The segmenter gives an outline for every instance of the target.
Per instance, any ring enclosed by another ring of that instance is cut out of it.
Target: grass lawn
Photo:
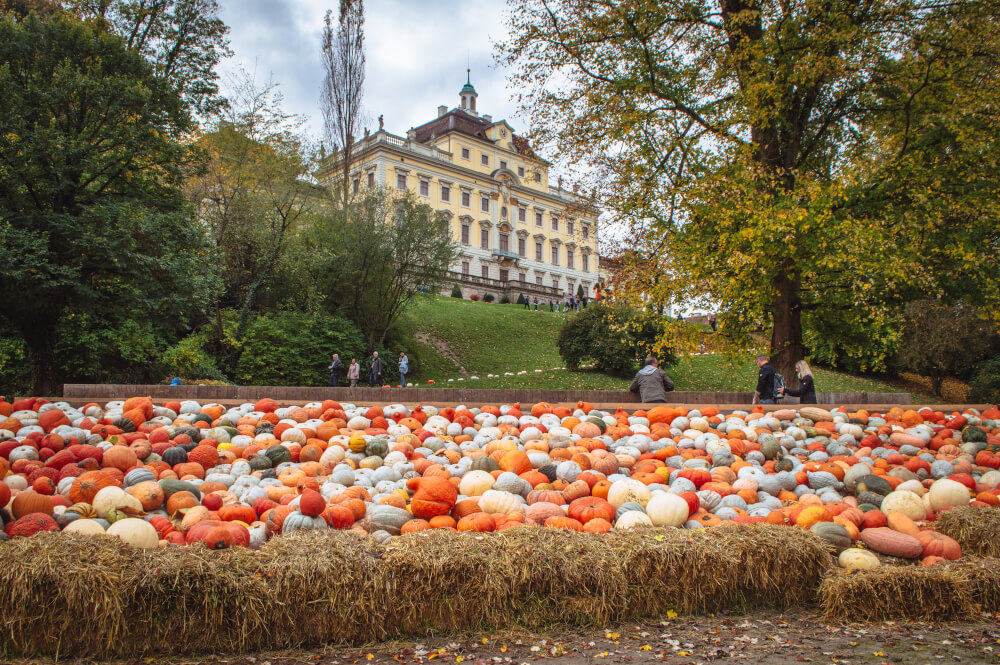
[[[556,345],[559,329],[568,314],[544,311],[524,310],[522,306],[484,303],[441,296],[420,297],[407,313],[405,325],[412,335],[420,360],[414,378],[421,384],[432,378],[436,387],[608,390],[626,390],[632,379],[610,376],[592,371],[571,372],[563,369]],[[734,360],[719,354],[684,357],[667,370],[679,391],[752,391],[756,381],[757,369],[750,352]],[[901,383],[818,368],[814,368],[815,382],[819,392],[913,392]],[[941,398],[915,391],[911,399],[916,404],[942,402]]]

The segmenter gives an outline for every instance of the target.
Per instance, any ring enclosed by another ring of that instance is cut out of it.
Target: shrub
[[[21,396],[30,394],[32,387],[31,365],[28,359],[28,352],[26,344],[18,337],[12,334],[11,336],[0,336],[0,394],[10,400],[17,396]]]
[[[462,299],[463,297],[461,289],[458,285],[454,285],[451,292],[451,297],[455,298]]]
[[[562,325],[557,342],[558,350],[568,369],[575,370],[588,361],[593,362],[599,371],[611,374],[624,375],[631,373],[656,346],[657,339],[664,333],[662,320],[654,315],[638,312],[599,301],[573,315]],[[676,356],[670,351],[656,353],[661,369],[676,362]]]
[[[524,305],[526,301],[526,300],[523,294],[519,293],[518,296],[516,303],[518,305]]]
[[[983,403],[1000,404],[1000,354],[980,364],[969,383],[970,387],[968,399],[976,403]]]
[[[506,294],[505,294],[501,296],[499,303],[502,304],[511,304],[511,302],[510,297]]]
[[[346,367],[353,355],[362,365],[362,378],[366,378],[367,365],[364,339],[356,327],[344,318],[322,314],[296,313],[277,313],[257,317],[249,327],[243,341],[235,376],[239,383],[253,385],[290,385],[313,386],[327,385],[329,378],[328,367],[332,353],[337,352],[345,366],[340,378],[346,377]],[[392,354],[379,349],[384,364],[383,379],[387,377]]]
[[[486,294],[483,298],[483,302],[491,303],[494,302],[495,298],[492,294]]]
[[[218,367],[215,359],[204,349],[205,337],[202,333],[186,337],[167,349],[161,359],[169,376],[178,376],[187,381],[203,379],[215,381],[225,381],[226,377]]]
[[[474,301],[478,301],[481,299],[480,298],[479,294],[471,294],[469,298],[470,300]]]

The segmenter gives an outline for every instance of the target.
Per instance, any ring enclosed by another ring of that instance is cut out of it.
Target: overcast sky
[[[503,71],[498,70],[493,57],[493,43],[506,37],[504,0],[365,0],[367,62],[364,104],[370,128],[377,128],[377,116],[383,114],[386,130],[403,136],[407,129],[435,118],[437,105],[458,106],[460,89],[465,82],[467,61],[472,70],[471,79],[479,95],[477,109],[498,119],[505,118],[520,132],[526,131],[528,124],[515,116]],[[337,12],[338,0],[221,0],[223,19],[229,27],[233,57],[221,65],[224,76],[242,66],[255,72],[260,83],[272,75],[284,97],[284,111],[309,116],[308,131],[315,139],[323,136],[318,101],[322,77],[320,51],[324,12],[329,8]]]

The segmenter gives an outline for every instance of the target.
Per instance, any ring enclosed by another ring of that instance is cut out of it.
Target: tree
[[[361,128],[363,91],[365,78],[364,16],[364,0],[340,0],[339,18],[335,28],[332,19],[332,11],[328,10],[325,16],[322,51],[324,70],[324,80],[320,103],[326,139],[336,156],[337,150],[342,150],[340,182],[334,182],[335,192],[338,184],[343,205],[347,206],[352,195],[350,179],[351,157],[355,140]]]
[[[447,282],[448,267],[457,254],[445,215],[417,202],[412,192],[397,195],[379,188],[370,189],[344,209],[337,209],[304,232],[303,256],[313,257],[311,274],[327,311],[341,311],[364,333],[369,352],[385,342],[387,334],[411,301],[418,283],[434,292]]]
[[[974,308],[966,306],[950,306],[942,301],[925,299],[907,304],[902,329],[902,336],[897,361],[899,368],[931,377],[933,394],[941,396],[941,386],[944,379],[950,376],[969,378],[980,362],[998,350],[998,336]]]
[[[517,67],[513,82],[529,91],[524,99],[540,141],[560,151],[568,161],[589,163],[609,196],[605,203],[627,227],[629,262],[647,274],[620,272],[625,280],[615,286],[657,303],[705,295],[726,313],[723,330],[741,331],[747,344],[754,329],[769,330],[772,361],[787,378],[804,353],[802,315],[816,309],[876,316],[911,283],[915,266],[935,285],[949,279],[913,251],[937,211],[911,206],[891,217],[877,215],[873,201],[919,181],[918,200],[932,194],[933,169],[902,169],[910,159],[929,166],[931,152],[918,159],[914,109],[932,101],[937,87],[974,105],[937,109],[949,117],[949,128],[970,111],[996,134],[997,1],[847,0],[813,3],[796,0],[666,0],[655,4],[639,0],[519,0],[510,15],[512,39],[504,45],[504,62]],[[991,146],[994,138],[979,131],[954,137],[972,153],[980,136]],[[964,234],[967,229],[941,224],[933,227],[947,237]],[[966,69],[979,73],[978,82],[970,89]],[[996,220],[987,215],[980,228]]]
[[[282,99],[273,80],[259,86],[251,73],[242,70],[231,82],[228,104],[207,132],[198,138],[196,144],[206,155],[204,169],[186,182],[187,195],[194,204],[222,263],[223,288],[215,304],[217,339],[221,341],[223,332],[220,309],[231,307],[241,311],[236,336],[237,342],[245,333],[260,293],[272,278],[280,258],[287,247],[287,239],[296,223],[322,199],[322,194],[307,182],[313,166],[305,141],[299,132],[304,119],[282,112]]]
[[[124,40],[127,48],[140,54],[152,64],[156,73],[174,85],[190,109],[208,115],[217,112],[225,104],[218,94],[218,75],[215,69],[221,59],[232,55],[227,38],[228,28],[218,16],[219,6],[217,0],[64,0],[62,4],[82,18],[94,20]]]
[[[647,355],[657,355],[661,367],[667,367],[677,360],[672,350],[657,344],[662,337],[663,319],[649,313],[639,312],[609,301],[599,301],[575,314],[562,325],[557,341],[557,348],[568,369],[575,371],[585,362],[592,362],[600,372],[624,376],[634,371]]]
[[[178,187],[189,155],[178,139],[193,126],[180,95],[139,54],[127,49],[121,39],[65,14],[42,18],[34,14],[20,21],[12,14],[0,18],[0,125],[0,290],[5,296],[0,314],[28,345],[36,395],[58,395],[54,344],[57,326],[68,309],[86,312],[112,307],[174,327],[183,326],[203,313],[213,276],[204,240]]]

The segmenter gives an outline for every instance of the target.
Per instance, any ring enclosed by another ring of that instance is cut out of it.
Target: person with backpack
[[[809,366],[804,360],[800,360],[795,365],[796,374],[800,381],[800,385],[799,389],[790,389],[782,387],[780,396],[791,395],[799,398],[799,404],[817,404],[817,398],[814,385],[813,375]]]
[[[777,374],[774,368],[768,361],[767,356],[761,354],[756,357],[756,363],[759,369],[757,385],[753,397],[752,404],[776,404],[777,394],[777,390],[784,387],[783,377],[779,380],[780,375]]]

